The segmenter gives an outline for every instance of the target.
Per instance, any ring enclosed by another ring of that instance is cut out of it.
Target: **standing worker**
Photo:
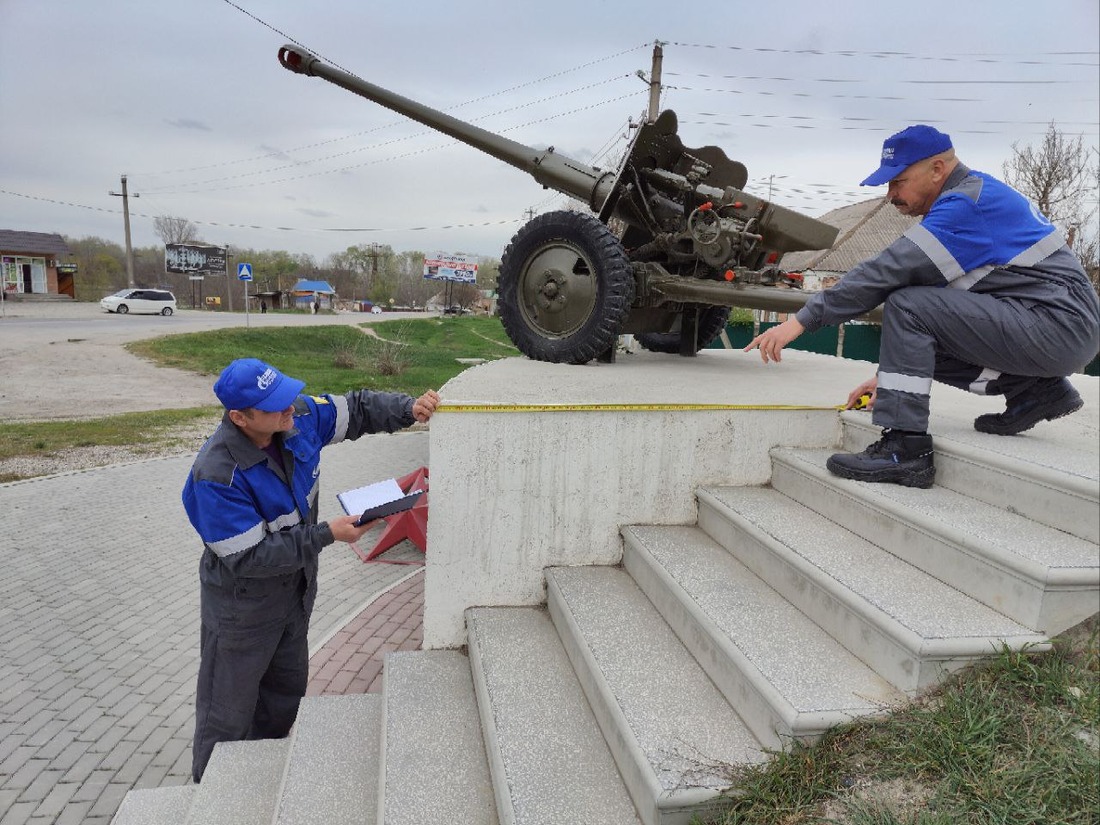
[[[212,389],[226,410],[220,426],[201,448],[183,490],[183,505],[204,546],[200,567],[201,628],[192,775],[198,784],[217,742],[286,737],[291,728],[308,680],[307,630],[316,594],[319,553],[334,541],[355,542],[373,523],[355,526],[357,515],[340,516],[318,524],[320,451],[323,447],[369,433],[390,432],[430,419],[440,399],[431,389],[416,399],[406,395],[365,390],[318,397],[299,395],[305,384],[254,358],[234,360],[222,373]]]
[[[879,168],[860,185],[889,184],[887,198],[904,215],[925,217],[877,256],[854,267],[836,285],[813,296],[795,316],[755,337],[744,349],[759,348],[763,361],[781,361],[780,350],[804,332],[843,323],[884,304],[878,375],[853,390],[846,406],[855,407],[863,394],[870,393],[874,424],[884,428],[882,438],[861,453],[833,455],[826,464],[831,472],[844,478],[926,488],[934,482],[933,443],[928,431],[929,399],[933,379],[977,394],[1006,396],[1005,412],[978,416],[973,425],[980,432],[1011,436],[1081,409],[1083,401],[1066,377],[1084,367],[1100,348],[1100,301],[1076,257],[1057,230],[1024,196],[987,174],[970,170],[957,159],[949,136],[927,125],[915,125],[885,139]]]

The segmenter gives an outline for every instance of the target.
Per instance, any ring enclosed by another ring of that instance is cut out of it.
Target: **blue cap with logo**
[[[880,167],[873,173],[861,182],[860,186],[873,186],[888,183],[908,167],[919,161],[953,148],[950,137],[930,126],[924,125],[913,125],[885,139],[883,146]]]
[[[304,382],[287,376],[275,368],[257,359],[246,358],[235,360],[225,368],[213,387],[214,393],[227,410],[240,410],[251,408],[267,412],[276,412],[284,410],[292,404],[305,386]]]

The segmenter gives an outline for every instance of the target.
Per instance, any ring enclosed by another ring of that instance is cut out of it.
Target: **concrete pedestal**
[[[463,612],[469,606],[538,604],[545,600],[544,568],[551,565],[616,564],[621,558],[620,526],[627,524],[688,524],[696,522],[695,489],[704,484],[766,484],[772,472],[767,451],[777,445],[820,447],[837,443],[841,429],[836,408],[856,385],[874,374],[875,365],[796,351],[785,352],[782,363],[763,365],[757,353],[708,349],[693,359],[649,353],[620,354],[615,364],[557,365],[515,358],[484,364],[465,371],[441,389],[444,405],[662,405],[721,404],[744,408],[719,410],[449,411],[443,406],[431,422],[431,489],[424,618],[424,648],[458,647],[465,643]],[[783,405],[817,408],[791,410]]]

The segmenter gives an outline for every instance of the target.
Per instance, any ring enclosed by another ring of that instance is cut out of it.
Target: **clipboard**
[[[355,526],[361,526],[371,521],[411,509],[423,494],[424,490],[417,490],[401,497],[367,509],[363,512],[355,522]]]

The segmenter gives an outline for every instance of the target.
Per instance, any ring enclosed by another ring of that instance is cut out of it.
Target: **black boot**
[[[846,453],[836,454],[829,458],[826,466],[834,474],[844,478],[867,482],[891,483],[925,489],[933,485],[935,475],[932,438],[927,434],[888,429],[883,431],[882,438],[860,453],[850,454]]]
[[[1028,430],[1043,420],[1053,420],[1073,413],[1084,405],[1079,394],[1066,378],[1051,378],[1039,381],[1028,391],[1008,401],[1005,412],[998,414],[986,414],[975,419],[974,428],[981,432],[1002,435],[1014,435]]]

